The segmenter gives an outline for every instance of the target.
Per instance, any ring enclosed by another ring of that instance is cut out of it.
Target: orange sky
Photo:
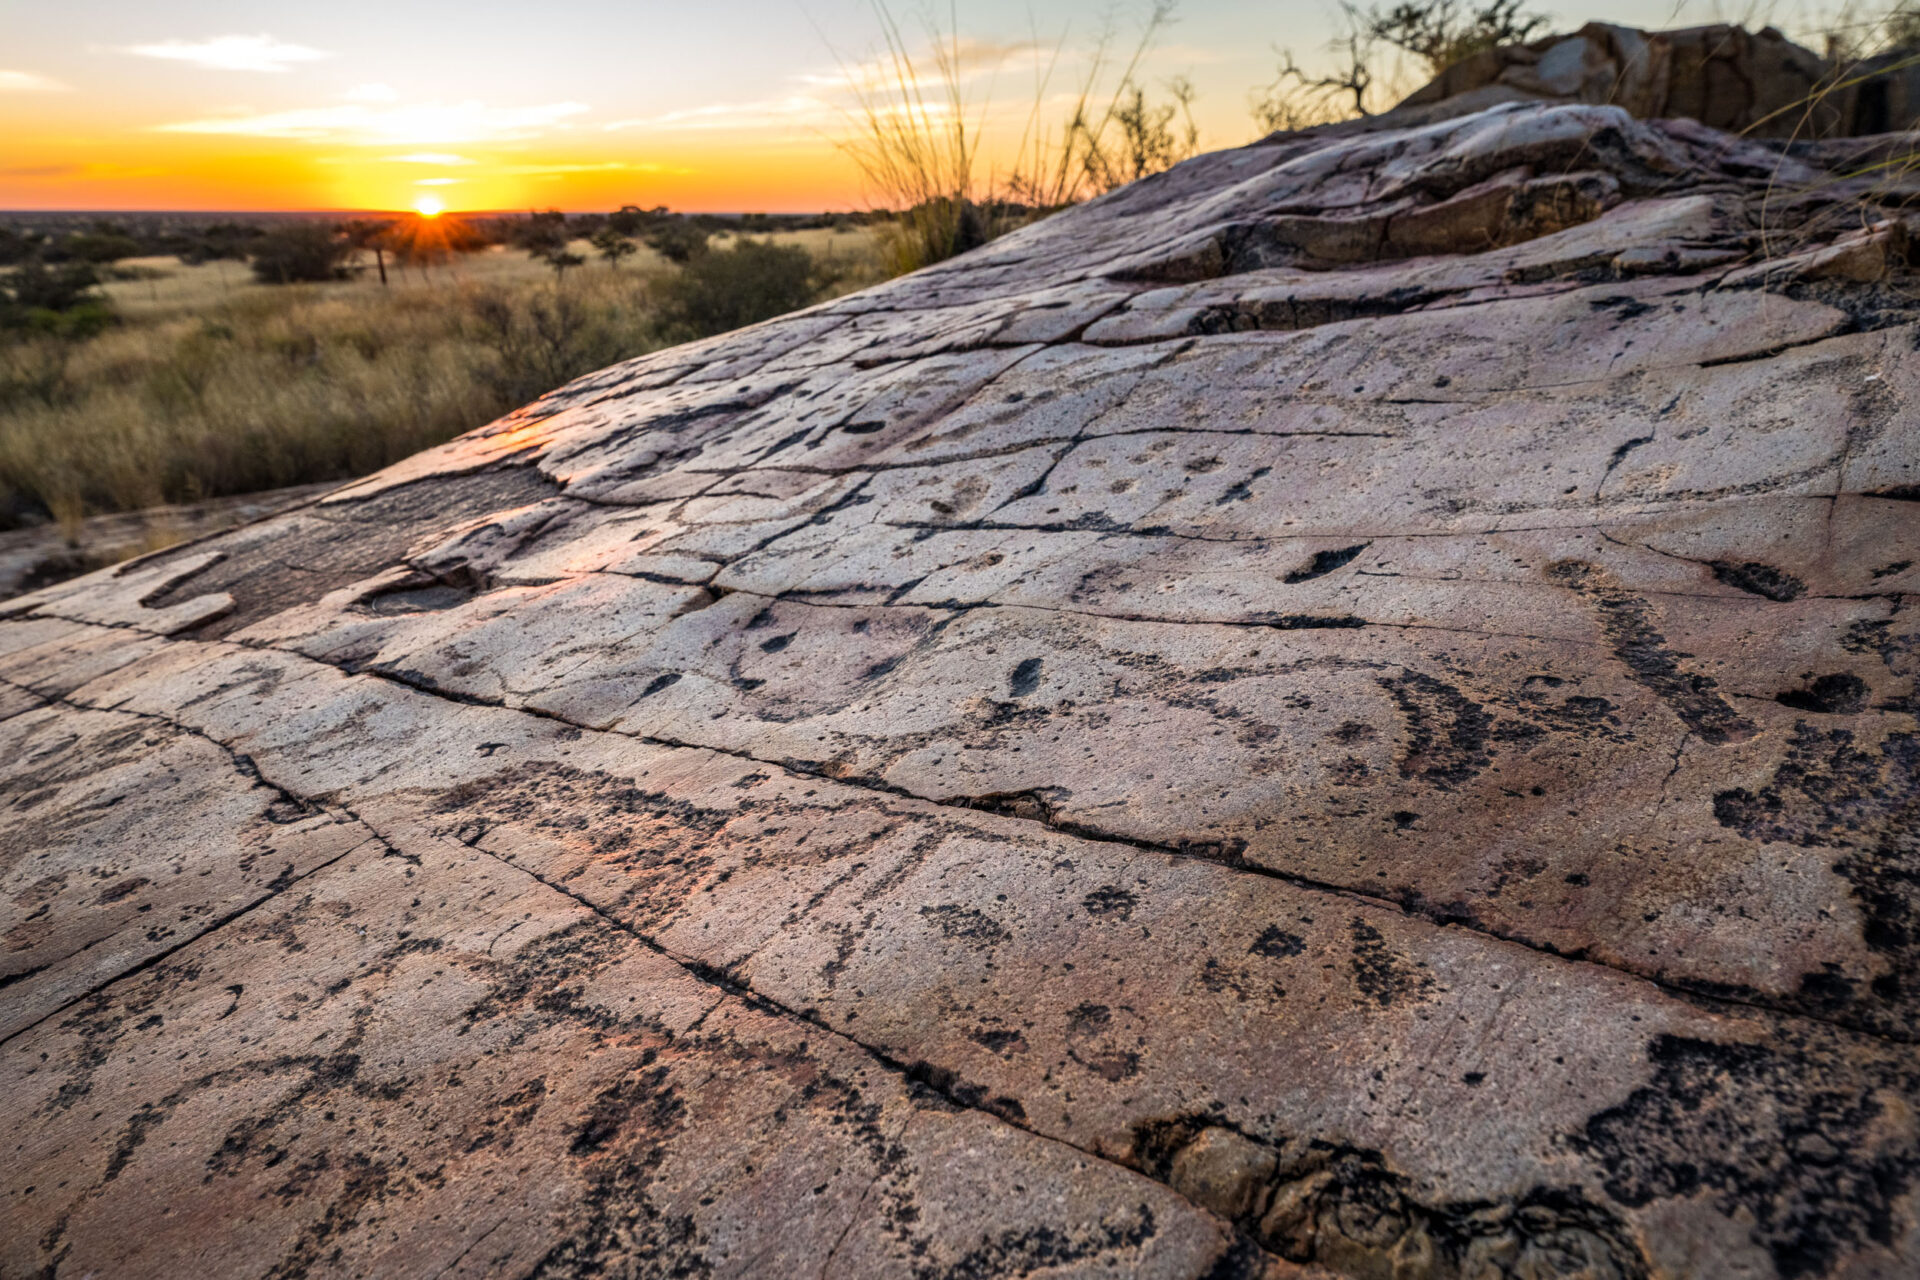
[[[456,210],[552,207],[586,211],[630,204],[716,211],[823,211],[881,204],[834,141],[848,135],[849,85],[879,46],[872,0],[734,0],[720,8],[645,0],[546,0],[536,8],[503,0],[339,0],[303,9],[249,0],[0,0],[0,209],[406,209],[430,194]],[[1156,93],[1176,74],[1193,80],[1204,147],[1234,146],[1254,136],[1247,94],[1272,76],[1280,47],[1321,58],[1332,20],[1316,1],[1184,0],[1140,72]],[[1063,118],[1109,7],[1104,0],[1053,0],[1038,13],[1023,0],[971,0],[963,24],[966,97],[993,139],[987,164],[1003,164],[1036,99],[1035,71],[1051,62],[1043,116]],[[1612,19],[1670,26],[1676,8],[1644,0],[1609,4]],[[916,49],[925,43],[911,0],[892,6]],[[1138,17],[1122,7],[1113,46],[1131,47]]]

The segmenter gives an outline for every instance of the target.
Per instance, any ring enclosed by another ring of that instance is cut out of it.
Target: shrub
[[[9,324],[22,324],[28,314],[41,311],[58,313],[69,311],[95,298],[91,291],[99,279],[92,266],[81,262],[69,262],[53,269],[36,259],[29,259],[0,279],[6,304],[4,311]]]
[[[685,263],[708,252],[708,231],[691,222],[677,219],[661,226],[646,237],[646,243],[664,258],[677,263]]]
[[[662,319],[670,332],[689,337],[705,337],[768,319],[808,305],[817,293],[812,257],[803,247],[742,239],[731,249],[703,254],[693,259],[659,286]]]

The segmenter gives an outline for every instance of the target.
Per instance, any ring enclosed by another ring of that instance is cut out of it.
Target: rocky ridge
[[[1506,106],[1433,124],[1375,120],[1206,156],[918,275],[759,327],[606,369],[462,439],[286,514],[0,605],[6,975],[0,1018],[7,1276],[1099,1275],[1441,1277],[1888,1276],[1920,1268],[1920,740],[1916,723],[1920,359],[1899,192],[1843,176],[1873,138],[1794,156],[1697,126],[1578,106]]]

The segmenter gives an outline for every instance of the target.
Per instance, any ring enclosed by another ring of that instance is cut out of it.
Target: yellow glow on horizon
[[[444,211],[444,203],[438,198],[431,195],[425,195],[416,199],[414,207],[417,213],[424,218],[435,218]]]

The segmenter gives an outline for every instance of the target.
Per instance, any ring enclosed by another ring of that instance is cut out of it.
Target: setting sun
[[[416,200],[414,207],[416,212],[423,217],[430,218],[438,216],[444,209],[442,201],[435,196],[423,196]]]

